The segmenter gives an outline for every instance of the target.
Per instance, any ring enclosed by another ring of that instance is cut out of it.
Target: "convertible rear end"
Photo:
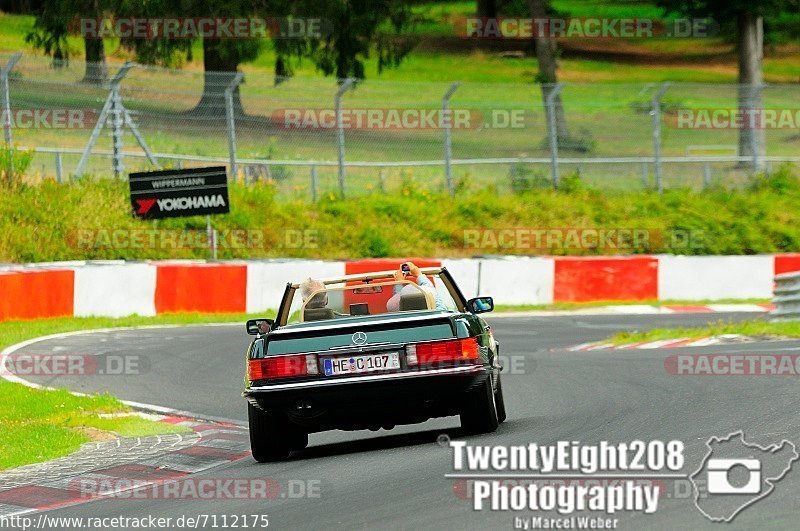
[[[428,313],[402,319],[380,320],[361,318],[348,319],[347,325],[336,323],[335,333],[328,327],[288,327],[275,332],[253,353],[248,362],[248,375],[251,385],[245,393],[251,403],[264,409],[287,416],[290,420],[310,432],[332,429],[349,430],[387,428],[397,424],[421,422],[432,417],[459,414],[453,399],[478,385],[486,378],[489,362],[486,348],[481,349],[478,337],[458,338],[452,318],[446,315],[437,317]]]
[[[291,450],[306,447],[309,433],[329,430],[391,429],[398,424],[418,423],[436,417],[459,415],[467,432],[492,432],[505,417],[497,360],[497,345],[488,326],[472,313],[427,308],[423,310],[371,315],[341,315],[336,318],[288,324],[261,335],[250,345],[244,395],[248,401],[253,456],[260,461],[284,458]]]

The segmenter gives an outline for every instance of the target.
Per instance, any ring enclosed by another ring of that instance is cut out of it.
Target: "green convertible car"
[[[276,319],[248,320],[247,332],[256,336],[248,349],[244,396],[248,401],[250,437],[253,457],[260,462],[286,458],[291,451],[306,448],[309,433],[331,430],[391,429],[398,424],[420,423],[435,417],[459,415],[465,433],[491,433],[506,417],[498,356],[499,346],[488,324],[478,314],[494,309],[492,297],[480,297],[466,300],[446,268],[423,268],[418,278],[406,277],[399,281],[395,272],[388,271],[351,275],[313,281],[316,290],[302,298],[301,283],[288,283]]]

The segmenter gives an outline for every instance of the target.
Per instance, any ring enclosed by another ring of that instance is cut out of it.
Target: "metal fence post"
[[[546,106],[548,122],[548,128],[551,162],[551,171],[553,184],[553,188],[557,190],[559,183],[558,152],[558,136],[555,106],[555,98],[559,95],[563,88],[562,83],[557,83],[546,97]]]
[[[56,179],[58,183],[61,183],[63,178],[63,172],[62,153],[59,151],[55,153],[55,161]]]
[[[311,171],[310,175],[311,179],[311,187],[312,203],[317,203],[317,169],[316,165],[311,165]]]
[[[709,188],[711,183],[711,170],[710,165],[708,161],[704,162],[703,185],[704,190]]]
[[[120,107],[119,90],[120,84],[131,68],[136,65],[132,62],[128,61],[119,70],[110,83],[110,91],[99,116],[86,147],[79,161],[75,171],[75,175],[81,175],[91,152],[95,144],[104,125],[110,111],[117,105],[113,122],[114,132],[115,136],[114,141],[114,169],[116,174],[117,168],[117,151],[118,147],[120,151],[120,157],[119,164],[121,168],[121,137],[119,146],[117,144],[117,139],[116,135],[120,132],[122,123],[122,114],[125,110]]]
[[[644,189],[648,189],[649,187],[649,172],[648,163],[646,162],[642,162],[642,182]]]
[[[345,157],[344,134],[344,128],[342,112],[342,95],[356,82],[355,78],[347,78],[342,83],[336,93],[334,99],[334,104],[336,117],[337,131],[338,159],[338,176],[340,196],[343,198],[345,197]]]
[[[0,69],[0,79],[2,100],[3,122],[4,138],[6,147],[10,149],[12,142],[12,127],[10,103],[9,78],[11,71],[22,56],[21,52],[12,56],[6,65]]]
[[[230,168],[231,171],[229,179],[235,180],[237,175],[236,150],[235,119],[233,101],[233,93],[236,88],[242,81],[244,74],[240,71],[228,85],[224,92],[226,111],[226,115]]]
[[[444,127],[444,149],[445,171],[446,184],[449,196],[454,196],[454,189],[452,181],[452,171],[451,167],[452,151],[451,133],[452,125],[452,114],[449,108],[449,100],[461,84],[457,81],[450,86],[442,98],[442,123]]]
[[[751,109],[749,123],[744,126],[754,129],[750,132],[750,136],[752,155],[752,161],[753,171],[756,172],[764,169],[760,155],[761,147],[761,132],[759,128],[764,127],[760,117],[756,119],[756,108],[762,100],[761,93],[764,87],[763,85],[755,85],[750,88],[749,93],[748,109]]]
[[[4,134],[5,146],[8,151],[8,166],[6,169],[6,177],[9,181],[12,179],[13,167],[12,140],[12,127],[10,101],[9,80],[10,73],[22,55],[22,53],[17,53],[10,58],[8,62],[0,71],[0,85],[1,83],[0,92],[2,99],[3,124]]]
[[[122,136],[123,116],[121,101],[118,88],[118,85],[112,85],[112,102],[111,106],[112,126],[112,163],[115,179],[118,179],[120,175],[124,172],[124,166],[122,150],[123,146]]]
[[[653,126],[652,135],[653,139],[654,161],[654,167],[656,186],[658,192],[663,193],[661,157],[661,99],[671,84],[663,82],[653,97],[651,103],[651,110]]]

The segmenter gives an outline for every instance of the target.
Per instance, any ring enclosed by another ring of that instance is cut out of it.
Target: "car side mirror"
[[[253,319],[246,322],[247,333],[251,335],[262,335],[267,333],[273,328],[275,323],[274,319]]]
[[[467,301],[467,306],[470,311],[475,314],[482,313],[491,312],[494,308],[493,298],[487,296],[485,297],[479,297],[471,299]]]

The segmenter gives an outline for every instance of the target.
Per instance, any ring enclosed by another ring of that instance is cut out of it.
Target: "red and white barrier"
[[[71,316],[99,316],[152,315],[176,312],[231,313],[256,313],[277,307],[287,282],[399,267],[403,259],[367,259],[352,261],[276,260],[208,263],[200,261],[131,262],[95,263],[71,262],[10,267],[0,271],[0,320]],[[772,297],[774,274],[800,270],[799,254],[743,256],[511,257],[468,259],[412,259],[421,266],[445,266],[450,270],[467,298],[479,295],[493,295],[497,304],[515,305],[578,301],[711,300]]]
[[[120,317],[135,314],[146,316],[156,315],[156,290],[157,266],[152,264],[138,263],[99,265],[88,265],[74,268],[75,280],[72,313],[76,316],[99,316]]]
[[[659,262],[657,258],[649,256],[633,256],[631,257],[559,257],[555,259],[554,300],[558,302],[582,302],[612,300],[634,301],[639,300],[652,300],[660,298],[658,280]]]
[[[551,304],[554,300],[554,280],[555,264],[552,258],[538,257],[508,257],[495,259],[444,259],[441,264],[448,269],[456,280],[463,294],[467,298],[483,295],[490,295],[494,297],[497,304],[519,305],[524,304]]]
[[[773,289],[773,278],[775,274],[775,257],[767,255],[754,256],[663,256],[659,258],[658,273],[659,298],[667,300],[705,300],[765,298],[771,298]]]

